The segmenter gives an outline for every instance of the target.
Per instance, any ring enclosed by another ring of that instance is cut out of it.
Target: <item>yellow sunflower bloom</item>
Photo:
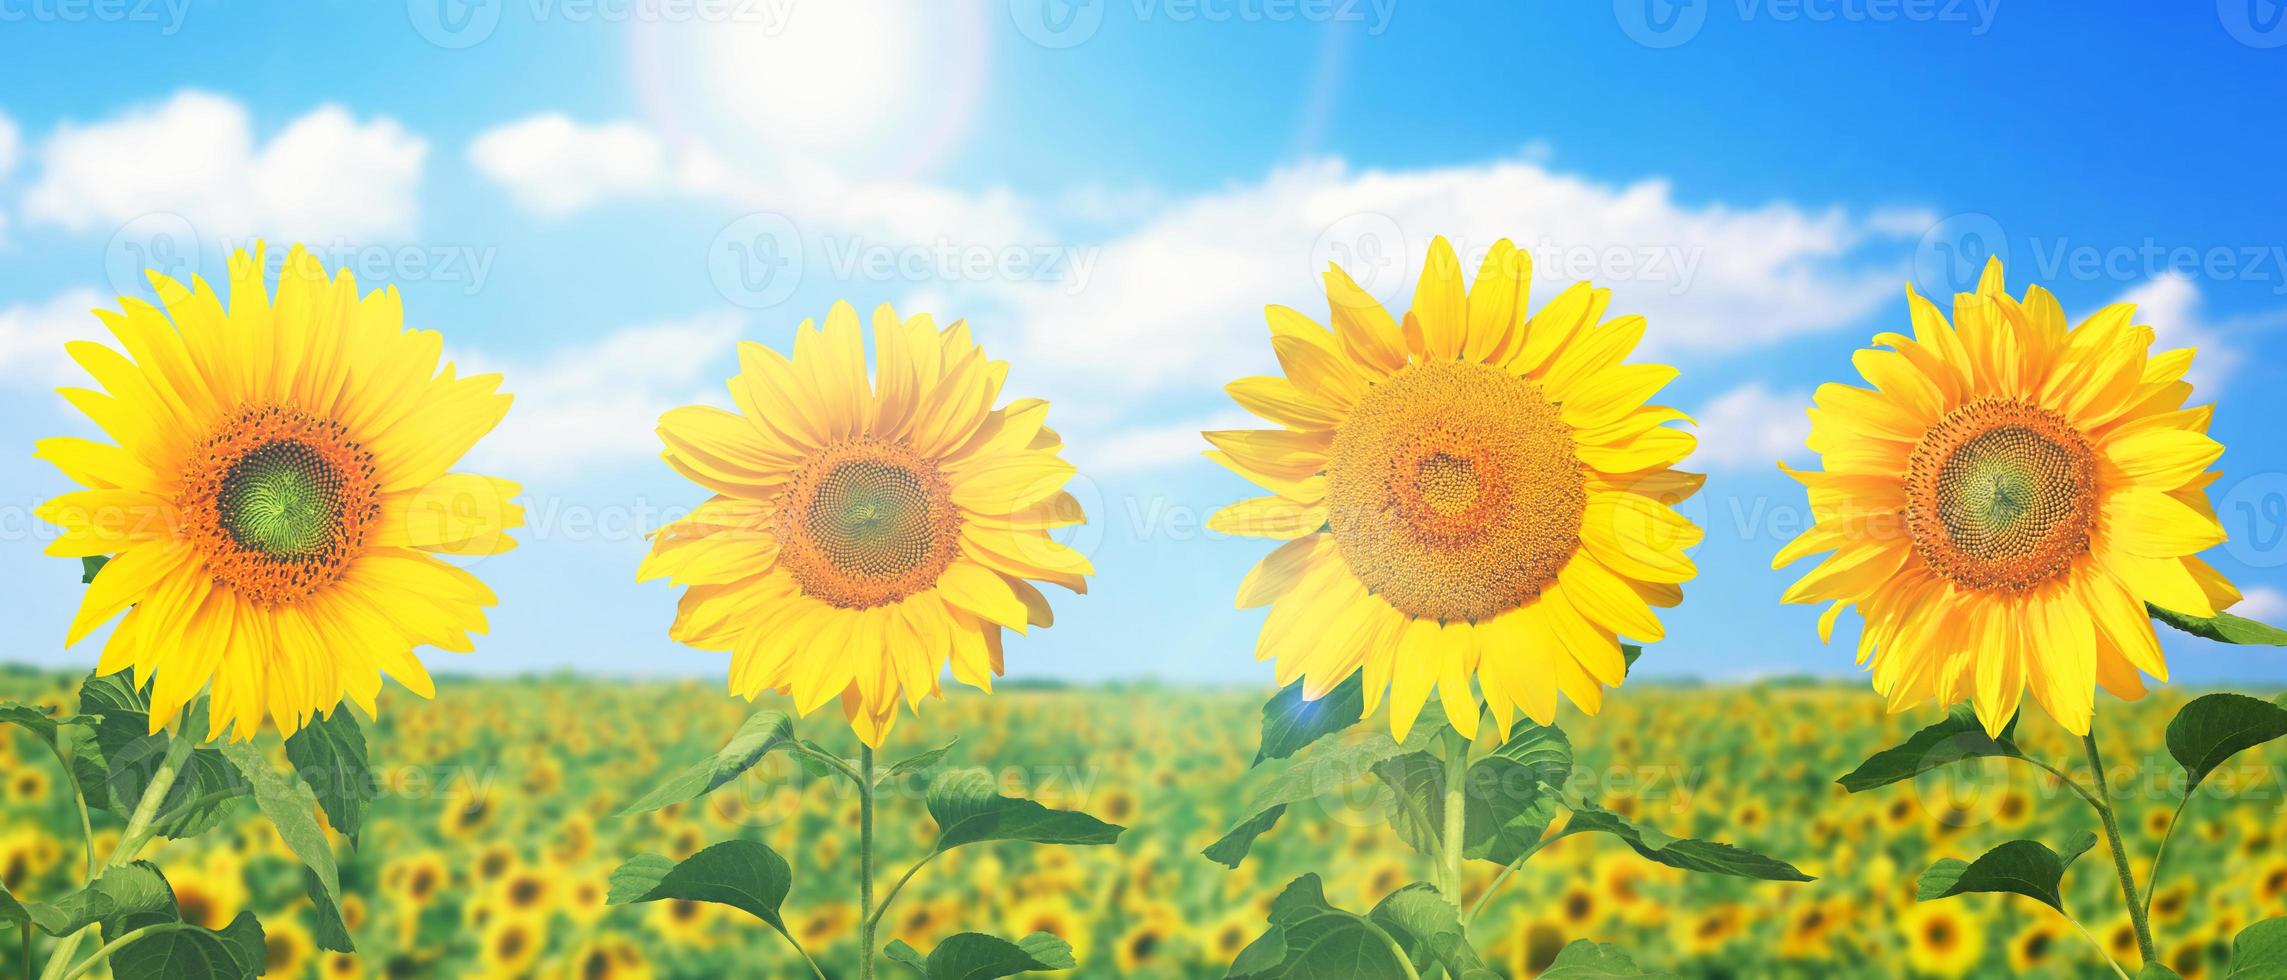
[[[2133,306],[2115,303],[2070,329],[2055,298],[2036,284],[2017,300],[2004,291],[2001,264],[1993,261],[1974,292],[1956,297],[1953,322],[1909,288],[1912,337],[1886,332],[1853,359],[1871,389],[1830,383],[1818,389],[1809,446],[1821,455],[1824,471],[1789,471],[1806,486],[1815,524],[1776,555],[1774,568],[1814,553],[1833,552],[1785,593],[1787,603],[1832,602],[1818,628],[1826,639],[1843,607],[1856,606],[1865,621],[1858,655],[1894,711],[1932,698],[1947,705],[1969,700],[1988,731],[1997,734],[2015,714],[2027,689],[2047,712],[2074,735],[2089,732],[2096,686],[2130,700],[2146,693],[2139,671],[2164,681],[2168,671],[2145,604],[2205,617],[2238,601],[2238,591],[2195,554],[2225,539],[2205,492],[2223,447],[2206,434],[2213,406],[2186,409],[2191,349],[2149,354],[2155,332],[2133,322]]]
[[[767,689],[790,695],[803,715],[837,698],[860,739],[877,748],[896,720],[900,694],[910,710],[935,694],[948,661],[955,680],[987,691],[1003,667],[1001,630],[1051,625],[1050,607],[1032,579],[1084,593],[1091,563],[1047,533],[1084,520],[1078,503],[1061,489],[1076,470],[1059,456],[1061,439],[1044,425],[1047,403],[1024,398],[995,409],[1008,364],[987,358],[962,321],[940,330],[927,314],[901,319],[885,304],[872,317],[876,362],[870,384],[859,318],[848,303],[836,303],[819,329],[811,320],[800,325],[791,359],[757,343],[740,344],[741,371],[729,384],[737,412],[702,406],[676,408],[661,418],[662,456],[677,472],[717,494],[686,517],[659,530],[637,576],[686,587],[670,634],[689,646],[731,652],[730,690],[751,700]]]
[[[172,721],[201,689],[210,689],[210,739],[225,731],[249,740],[267,715],[288,734],[347,698],[371,714],[384,673],[425,698],[434,694],[431,678],[411,650],[421,644],[466,653],[496,597],[479,579],[435,554],[487,555],[513,547],[505,531],[523,523],[512,482],[447,471],[509,408],[498,374],[459,378],[449,363],[440,370],[441,334],[404,328],[400,296],[391,288],[360,296],[350,272],[330,276],[306,250],[291,250],[272,299],[260,247],[231,256],[229,306],[198,278],[187,287],[155,273],[150,278],[165,309],[123,296],[120,312],[96,311],[125,352],[84,340],[67,347],[102,390],[67,388],[60,392],[115,441],[44,438],[35,452],[86,489],[54,497],[36,512],[65,531],[46,551],[63,557],[111,556],[89,586],[65,639],[70,644],[117,616],[96,672],[132,671],[136,683],[152,683],[152,730]]]
[[[1652,607],[1674,607],[1696,569],[1684,551],[1700,541],[1701,531],[1670,508],[1699,489],[1704,477],[1671,470],[1696,447],[1693,435],[1664,425],[1684,415],[1646,402],[1678,372],[1669,366],[1623,363],[1646,330],[1640,315],[1600,323],[1610,292],[1579,282],[1527,317],[1530,257],[1505,240],[1493,245],[1467,289],[1452,245],[1437,238],[1402,324],[1336,266],[1325,275],[1332,331],[1285,307],[1268,308],[1272,345],[1286,376],[1245,378],[1227,387],[1236,402],[1281,429],[1207,432],[1212,458],[1273,493],[1223,508],[1208,523],[1222,532],[1287,540],[1248,574],[1237,595],[1240,608],[1271,605],[1257,648],[1283,686],[1301,677],[1304,697],[1316,699],[1361,670],[1369,715],[1388,692],[1392,731],[1404,738],[1434,687],[1457,730],[1474,737],[1479,711],[1470,691],[1473,678],[1505,738],[1515,710],[1545,724],[1553,720],[1559,692],[1589,714],[1600,709],[1603,689],[1621,684],[1626,667],[1619,636],[1654,642],[1664,634]]]

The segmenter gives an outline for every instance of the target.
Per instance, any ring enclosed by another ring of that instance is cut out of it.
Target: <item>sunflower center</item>
[[[1367,588],[1410,616],[1446,621],[1487,619],[1537,598],[1577,549],[1586,489],[1571,433],[1536,383],[1485,365],[1442,361],[1415,365],[1368,390],[1334,436],[1327,471],[1329,526],[1344,559]]]
[[[806,594],[841,608],[867,608],[897,601],[934,584],[956,554],[961,521],[946,480],[936,467],[902,444],[861,436],[820,451],[798,473],[779,512],[781,559]]]
[[[1918,553],[1928,566],[1964,589],[2017,593],[2037,588],[2063,575],[2088,551],[2096,514],[2096,462],[2090,442],[2059,415],[2024,401],[1987,398],[1957,408],[1926,433],[1911,455],[1906,480],[1909,499],[1905,523]]]
[[[372,454],[352,439],[341,424],[285,407],[245,409],[225,422],[192,454],[177,503],[185,515],[189,536],[217,581],[260,605],[294,604],[333,583],[364,549],[368,527],[379,516],[378,483]]]

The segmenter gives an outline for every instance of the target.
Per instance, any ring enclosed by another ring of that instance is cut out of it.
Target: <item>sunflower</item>
[[[2155,332],[2133,322],[2133,306],[2115,303],[2069,329],[2057,300],[2037,285],[2012,299],[1997,260],[1989,263],[1975,293],[1956,297],[1953,322],[1909,288],[1912,337],[1886,332],[1853,360],[1872,388],[1827,384],[1817,391],[1809,446],[1821,454],[1824,471],[1791,472],[1807,487],[1815,524],[1776,555],[1774,568],[1813,553],[1833,553],[1785,593],[1788,603],[1832,602],[1818,626],[1823,639],[1844,607],[1856,606],[1865,621],[1858,656],[1894,709],[1933,698],[1946,705],[1969,700],[1989,733],[1997,734],[2016,713],[2026,689],[2070,733],[2088,733],[2096,686],[2129,700],[2146,693],[2139,671],[2164,681],[2168,673],[2146,605],[2205,617],[2238,601],[2238,590],[2195,554],[2225,539],[2205,492],[2223,447],[2206,434],[2213,406],[2186,409],[2191,349],[2150,354]]]
[[[533,919],[513,916],[494,919],[482,933],[480,959],[488,976],[521,976],[529,973],[540,953],[545,940],[541,925]]]
[[[1664,634],[1651,608],[1674,606],[1696,569],[1684,553],[1702,533],[1669,507],[1698,490],[1703,477],[1671,471],[1696,445],[1692,435],[1663,425],[1684,415],[1645,403],[1677,373],[1672,367],[1622,363],[1645,333],[1641,316],[1599,323],[1610,294],[1580,282],[1526,317],[1531,259],[1506,240],[1494,244],[1467,290],[1452,245],[1437,238],[1402,324],[1336,266],[1325,273],[1332,331],[1285,307],[1268,308],[1272,344],[1285,376],[1244,378],[1226,389],[1239,404],[1280,429],[1205,432],[1212,458],[1273,493],[1225,507],[1208,522],[1216,531],[1286,540],[1251,571],[1238,590],[1239,607],[1271,606],[1258,641],[1258,658],[1274,660],[1278,684],[1302,680],[1304,697],[1315,699],[1362,670],[1368,714],[1389,696],[1391,729],[1402,739],[1435,688],[1455,729],[1474,737],[1479,710],[1471,694],[1472,677],[1505,737],[1514,709],[1545,725],[1553,720],[1559,692],[1590,714],[1627,671],[1619,636],[1654,642]]]
[[[885,304],[873,316],[875,363],[870,380],[858,316],[849,304],[837,302],[820,329],[805,320],[795,337],[792,360],[755,342],[739,345],[741,369],[728,386],[739,411],[689,405],[664,414],[659,427],[668,465],[716,495],[657,534],[637,576],[687,587],[670,634],[693,647],[731,651],[730,689],[750,699],[769,689],[790,695],[803,715],[836,698],[861,740],[878,747],[896,720],[899,695],[913,711],[923,696],[940,694],[940,675],[949,661],[955,680],[987,691],[1002,668],[1001,632],[1051,624],[1049,604],[1030,579],[1084,592],[1092,567],[1084,555],[1050,539],[1047,531],[1084,520],[1078,502],[1060,489],[1076,470],[1058,455],[1062,440],[1044,425],[1047,403],[1024,398],[995,409],[1008,364],[987,358],[962,321],[940,330],[927,314],[901,319]]]
[[[460,378],[449,363],[439,371],[440,333],[404,330],[400,300],[393,288],[360,296],[350,272],[331,276],[301,247],[289,252],[274,300],[265,287],[262,248],[231,256],[229,307],[196,277],[189,288],[155,273],[149,277],[165,309],[122,296],[120,312],[96,311],[126,352],[83,340],[66,346],[102,389],[65,388],[60,392],[116,441],[64,437],[39,440],[36,453],[84,488],[41,505],[38,516],[65,529],[46,552],[65,557],[112,556],[91,581],[65,638],[68,646],[124,612],[101,651],[98,674],[132,670],[136,684],[152,683],[150,722],[156,733],[211,683],[210,737],[251,738],[266,715],[288,734],[347,698],[371,715],[383,674],[427,698],[434,685],[412,648],[424,644],[465,653],[496,598],[477,578],[435,554],[487,555],[513,547],[506,530],[523,523],[514,483],[447,471],[508,409],[497,374]]]
[[[263,924],[264,968],[263,975],[279,977],[301,977],[309,969],[318,951],[308,930],[295,919],[283,918]]]
[[[2064,927],[2055,920],[2041,920],[2026,926],[2011,939],[2008,946],[2008,960],[2012,971],[2018,974],[2028,974],[2048,968],[2058,959],[2060,946],[2070,938]]]
[[[1934,976],[1953,977],[1965,976],[1975,969],[1983,957],[1985,942],[1983,927],[1975,916],[1964,914],[1956,903],[1929,902],[1916,904],[1907,910],[1903,925],[1907,940],[1907,959],[1916,971]]]

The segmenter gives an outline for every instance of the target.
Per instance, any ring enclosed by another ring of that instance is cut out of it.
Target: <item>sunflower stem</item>
[[[2112,958],[2108,949],[2078,921],[2060,912],[2061,916],[2078,931],[2081,936],[2091,945],[2101,958],[2121,980],[2131,980],[2130,976],[2118,962]]]
[[[1449,729],[1445,734],[1446,748],[1444,823],[1441,875],[1446,896],[1458,910],[1462,905],[1466,802],[1466,786],[1469,758],[1470,742],[1455,731]]]
[[[154,924],[131,931],[98,948],[87,958],[64,974],[60,980],[76,980],[90,971],[118,950],[130,944],[153,935],[202,928],[195,924],[177,921]]]
[[[872,783],[874,756],[872,746],[861,743],[858,771],[864,775],[858,781],[860,805],[861,910],[859,975],[862,980],[872,980],[874,973],[876,927],[874,896],[874,846],[873,842],[874,790]]]
[[[164,802],[196,745],[192,737],[183,731],[171,732],[164,756],[143,791],[137,806],[103,870],[120,867],[132,862],[153,835],[153,829]],[[47,980],[60,980],[73,974],[71,960],[88,929],[83,929],[61,938],[41,976]]]
[[[2191,786],[2187,790],[2175,809],[2158,845],[2150,870],[2143,906],[2148,917],[2153,897],[2159,888],[2160,872],[2171,841],[2193,796]]]
[[[2145,905],[2140,901],[2137,887],[2125,849],[2108,787],[2106,774],[2099,746],[2092,728],[2083,738],[2087,756],[2092,769],[2097,807],[2113,858],[2122,893],[2129,912],[2143,963],[2158,963]]]

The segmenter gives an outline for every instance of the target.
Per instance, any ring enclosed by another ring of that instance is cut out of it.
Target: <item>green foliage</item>
[[[2155,620],[2183,632],[2228,644],[2247,645],[2287,646],[2287,630],[2224,612],[2208,617],[2191,616],[2148,604],[2148,611]]]
[[[946,758],[959,740],[955,737],[940,746],[926,750],[896,763],[874,777],[875,786],[898,785],[938,767]]]
[[[1264,704],[1261,745],[1253,764],[1258,765],[1267,760],[1288,758],[1319,739],[1346,729],[1362,720],[1364,701],[1362,674],[1354,673],[1318,700],[1304,700],[1302,680],[1289,685]]]
[[[1421,975],[1431,976],[1437,968],[1454,978],[1491,977],[1477,953],[1469,944],[1458,908],[1428,883],[1415,883],[1396,890],[1379,902],[1366,918],[1383,930],[1407,954]]]
[[[1541,980],[1662,980],[1674,975],[1648,971],[1637,967],[1633,960],[1610,944],[1600,944],[1585,940],[1575,940],[1562,950],[1548,969],[1540,974]]]
[[[1778,881],[1809,881],[1814,879],[1787,863],[1727,844],[1696,839],[1675,838],[1650,828],[1637,827],[1618,815],[1583,801],[1567,801],[1574,814],[1563,832],[1567,836],[1587,832],[1607,833],[1620,838],[1641,856],[1664,865],[1690,871]]]
[[[172,736],[163,731],[153,735],[146,697],[121,674],[87,678],[81,686],[81,713],[102,719],[91,726],[75,726],[66,730],[72,746],[73,776],[92,808],[107,809],[124,816],[133,813],[162,761]],[[213,747],[193,749],[160,810],[153,829],[163,836],[180,839],[198,836],[229,819],[249,787],[232,765]],[[203,734],[207,724],[204,698],[193,701],[180,726],[186,738]]]
[[[2038,841],[2015,840],[1999,845],[1970,863],[1948,858],[1934,863],[1918,880],[1917,900],[1930,901],[1971,893],[2011,893],[2035,899],[2063,914],[2064,910],[2060,887],[2063,874],[2070,864],[2096,844],[2095,834],[2085,833],[2061,855]]]
[[[943,851],[969,843],[1006,840],[1048,844],[1098,845],[1115,843],[1124,828],[1076,811],[1053,810],[1031,800],[998,795],[991,777],[981,769],[967,769],[942,772],[931,783],[925,797],[927,809],[940,828],[935,850]]]
[[[692,765],[619,812],[618,816],[630,816],[701,797],[736,779],[772,753],[791,746],[794,740],[792,719],[782,711],[764,711],[749,717],[732,738],[714,754]]]
[[[1269,930],[1242,950],[1230,969],[1229,980],[1387,980],[1404,976],[1409,964],[1401,961],[1398,942],[1368,918],[1333,907],[1326,898],[1318,875],[1308,874],[1291,882],[1272,904]]]
[[[307,784],[333,827],[354,845],[358,840],[367,804],[379,791],[369,763],[367,740],[351,709],[339,705],[331,713],[311,719],[309,723],[285,740],[286,756],[303,783]]]
[[[760,841],[733,840],[711,845],[679,863],[657,855],[643,854],[626,862],[612,873],[607,901],[615,905],[671,900],[710,902],[743,910],[783,933],[785,928],[780,909],[792,885],[791,870],[786,860]]]
[[[884,952],[888,959],[917,969],[925,980],[994,980],[1027,972],[1072,970],[1077,966],[1070,945],[1058,937],[1040,931],[1015,942],[979,933],[962,933],[946,938],[925,958],[904,941],[893,941]]]
[[[2246,927],[2234,938],[2230,960],[2224,976],[2226,980],[2273,980],[2287,976],[2287,917],[2276,917],[2259,921]]]
[[[53,715],[36,706],[13,701],[0,700],[0,724],[14,725],[23,728],[44,744],[53,749],[59,744],[59,728],[66,726],[91,726],[101,722],[99,716],[81,714]]]
[[[147,862],[138,861],[106,871],[92,883],[51,903],[35,903],[27,907],[32,923],[51,936],[66,936],[88,926],[111,919],[173,909],[174,896],[156,867]]]
[[[2191,793],[2213,770],[2238,752],[2287,735],[2287,707],[2239,694],[2218,693],[2202,696],[2188,703],[2169,724],[2165,735],[2169,753],[2185,770],[2185,794]]]
[[[1874,754],[1856,769],[1837,780],[1848,792],[1856,793],[1899,782],[1954,763],[1979,758],[2022,756],[2013,739],[2017,719],[2013,717],[1997,739],[1988,735],[1969,704],[1955,705],[1945,720],[1918,731],[1901,744]]]
[[[320,932],[330,932],[338,924],[340,887],[336,860],[331,844],[317,818],[319,802],[309,787],[296,777],[276,770],[252,742],[223,742],[221,752],[252,786],[254,798],[262,814],[274,825],[282,842],[303,862],[316,886],[313,901],[321,915],[332,914],[334,922],[321,925]]]

